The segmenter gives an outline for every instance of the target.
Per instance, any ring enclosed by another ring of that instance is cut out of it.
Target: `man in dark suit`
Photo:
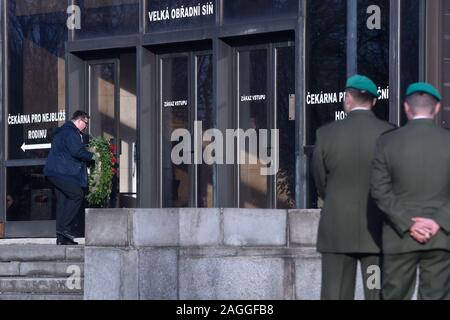
[[[376,118],[372,110],[379,96],[376,85],[367,77],[357,75],[348,79],[346,86],[346,96],[344,108],[348,116],[345,120],[333,123],[321,128],[317,132],[317,139],[313,157],[313,172],[318,192],[324,201],[324,205],[319,225],[317,250],[322,254],[322,285],[321,298],[325,300],[353,300],[355,294],[357,262],[361,262],[366,299],[375,300],[380,298],[380,285],[368,286],[369,277],[379,269],[381,246],[381,218],[373,201],[369,198],[370,172],[377,139],[382,134],[393,129],[392,125]]]
[[[56,223],[57,245],[77,244],[74,240],[73,229],[73,225],[84,201],[84,188],[88,187],[87,168],[86,163],[93,159],[94,154],[88,151],[84,142],[82,132],[87,127],[89,120],[88,114],[82,111],[76,111],[73,115],[71,121],[67,121],[63,126],[57,129],[52,142],[52,146],[44,170],[44,174],[55,187],[56,200]]]
[[[389,300],[411,299],[415,290],[417,267],[420,267],[419,299],[450,299],[450,132],[437,126],[434,120],[441,107],[441,95],[434,87],[426,83],[415,83],[408,88],[404,105],[409,122],[405,127],[382,136],[378,141],[376,154],[373,164],[371,183],[372,195],[385,214],[385,221],[383,229],[383,298]]]

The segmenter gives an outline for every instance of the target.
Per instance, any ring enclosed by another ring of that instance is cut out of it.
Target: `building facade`
[[[89,133],[93,136],[103,136],[117,145],[118,173],[115,180],[111,206],[151,208],[191,207],[272,208],[289,209],[318,207],[318,199],[311,179],[309,167],[316,129],[327,123],[343,119],[343,90],[347,76],[358,72],[370,76],[380,87],[381,97],[375,111],[378,117],[402,126],[406,120],[401,107],[403,93],[409,83],[421,80],[430,81],[441,89],[444,95],[444,107],[438,124],[450,128],[449,58],[450,0],[319,0],[55,0],[1,0],[1,108],[0,124],[3,133],[0,140],[0,220],[4,225],[4,237],[40,237],[54,235],[55,199],[42,171],[50,147],[52,133],[77,109],[85,110],[91,114]]]

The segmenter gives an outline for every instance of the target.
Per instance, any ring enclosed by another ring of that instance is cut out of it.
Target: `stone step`
[[[78,261],[80,262],[84,260],[84,246],[59,246],[52,244],[12,244],[10,245],[0,245],[0,262],[14,262],[47,261]]]
[[[5,278],[0,278],[0,295],[7,294],[82,294],[83,292],[84,278],[80,278],[78,282],[66,277],[62,278],[37,277],[31,278],[23,278],[15,277]],[[77,288],[78,283],[80,286]]]
[[[40,262],[15,262],[0,262],[0,277],[8,277],[15,276],[19,277],[30,276],[41,276],[64,277],[77,273],[83,276],[84,270],[84,262],[77,262],[73,261],[69,262],[56,262],[52,261]]]
[[[81,294],[1,294],[0,292],[0,301],[3,300],[83,300],[83,295]]]

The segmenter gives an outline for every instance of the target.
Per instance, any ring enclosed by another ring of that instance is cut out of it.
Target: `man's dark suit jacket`
[[[58,128],[53,138],[52,145],[44,170],[44,175],[51,177],[58,177],[72,182],[84,188],[88,186],[87,173],[87,168],[86,163],[92,160],[94,154],[86,150],[86,146],[83,140],[81,133],[72,121],[67,121],[62,127]]]
[[[330,124],[318,130],[316,146],[313,157],[313,171],[317,189],[324,202],[324,206],[319,225],[317,250],[322,253],[357,253],[378,254],[381,250],[381,238],[382,216],[373,201],[369,196],[371,164],[374,156],[377,139],[384,133],[394,128],[390,123],[377,119],[372,111],[356,110],[349,113],[347,119]]]
[[[406,126],[382,136],[378,142],[376,154],[373,164],[371,184],[373,197],[386,215],[386,222],[383,228],[383,250],[385,254],[397,254],[429,250],[450,250],[450,132],[435,125],[433,120],[411,120]],[[442,230],[425,245],[420,244],[409,236],[409,231],[413,224],[412,218],[421,217],[433,219],[441,226]]]

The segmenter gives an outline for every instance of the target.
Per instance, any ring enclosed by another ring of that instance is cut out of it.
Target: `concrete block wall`
[[[316,210],[293,210],[199,209],[87,209],[86,216],[85,278],[84,292],[85,299],[143,299],[222,300],[226,299],[277,300],[315,300],[320,298],[321,265],[320,256],[315,250],[316,236],[320,213]],[[357,298],[362,298],[361,282],[359,283]]]

